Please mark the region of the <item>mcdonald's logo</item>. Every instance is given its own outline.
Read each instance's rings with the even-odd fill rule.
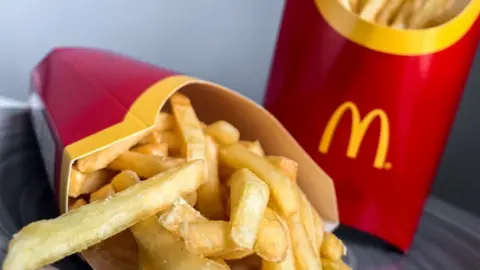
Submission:
[[[331,144],[332,139],[339,122],[344,114],[348,111],[351,113],[352,119],[350,139],[347,150],[346,156],[353,159],[357,157],[360,146],[366,133],[366,132],[374,119],[378,118],[380,122],[380,131],[376,155],[373,163],[373,167],[379,169],[390,169],[392,164],[386,161],[388,151],[390,131],[388,115],[382,109],[375,109],[367,113],[365,117],[362,120],[358,107],[353,102],[347,101],[342,104],[334,111],[325,128],[320,141],[319,152],[327,154]]]

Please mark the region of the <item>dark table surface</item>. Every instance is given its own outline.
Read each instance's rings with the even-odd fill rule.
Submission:
[[[335,232],[346,242],[348,249],[348,255],[345,260],[355,269],[364,270],[426,269],[471,270],[480,269],[480,220],[466,213],[435,198],[429,198],[424,211],[414,243],[408,255],[402,255],[381,241],[350,229],[341,227]],[[26,108],[18,107],[16,108],[0,108],[0,265],[7,251],[8,242],[12,235],[26,224],[38,219],[55,217],[57,212],[52,193],[47,182],[41,158],[31,126]],[[57,263],[55,267],[59,269],[91,269],[78,256],[72,256]],[[56,269],[50,266],[46,269]]]

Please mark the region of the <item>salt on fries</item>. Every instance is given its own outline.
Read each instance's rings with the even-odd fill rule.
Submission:
[[[345,8],[366,21],[399,29],[420,29],[435,26],[443,23],[442,19],[453,7],[455,0],[362,0],[338,0]]]
[[[190,100],[182,94],[174,94],[170,100],[172,113],[160,112],[154,127],[98,151],[75,162],[72,167],[69,188],[69,212],[55,219],[35,222],[22,229],[12,240],[2,269],[8,270],[27,269],[36,269],[97,244],[111,240],[121,232],[133,235],[137,248],[138,268],[143,270],[164,269],[247,269],[278,270],[309,269],[333,269],[350,269],[340,260],[347,252],[342,242],[331,233],[324,233],[323,221],[296,183],[298,164],[293,160],[280,156],[266,156],[260,141],[243,141],[236,126],[221,120],[208,125],[200,122]],[[349,1],[350,6],[364,6],[362,1]],[[88,255],[95,254],[93,249],[88,249]]]

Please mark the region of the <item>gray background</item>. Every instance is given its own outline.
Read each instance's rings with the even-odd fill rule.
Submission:
[[[185,0],[129,1],[125,0],[107,1],[13,1],[0,1],[0,95],[24,101],[27,97],[28,73],[38,60],[54,46],[69,45],[91,46],[112,49],[152,63],[219,83],[239,91],[258,102],[262,99],[283,6],[283,1],[273,0],[245,0],[239,1],[207,0],[197,1]],[[477,53],[476,62],[472,71],[450,139],[433,190],[435,194],[480,215],[480,205],[476,196],[480,193],[480,126],[477,122],[480,108],[477,104],[480,100],[480,53]]]

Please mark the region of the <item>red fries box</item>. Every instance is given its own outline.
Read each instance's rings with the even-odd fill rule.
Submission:
[[[52,51],[35,67],[31,79],[32,91],[30,97],[33,122],[48,176],[58,202],[60,213],[66,213],[68,209],[68,199],[69,181],[72,165],[80,158],[154,127],[158,114],[170,96],[179,90],[190,98],[200,120],[208,124],[217,120],[227,120],[239,129],[243,139],[258,139],[269,155],[281,155],[292,159],[299,163],[298,181],[313,205],[325,220],[329,231],[338,224],[338,215],[334,187],[331,180],[296,142],[276,119],[260,106],[231,90],[216,84],[177,74],[171,71],[106,51],[84,48],[60,48]],[[130,239],[124,240],[112,239],[83,252],[83,257],[96,269],[137,269],[136,253],[127,251],[136,244]]]
[[[287,0],[264,106],[275,115],[320,166],[333,178],[336,187],[341,223],[382,238],[404,251],[410,247],[431,184],[437,169],[477,47],[480,31],[480,0],[455,1],[460,8],[451,19],[438,26],[421,29],[396,29],[364,20],[348,10],[340,2],[355,2],[332,0],[311,0],[301,1]],[[386,1],[392,4],[399,1]]]

